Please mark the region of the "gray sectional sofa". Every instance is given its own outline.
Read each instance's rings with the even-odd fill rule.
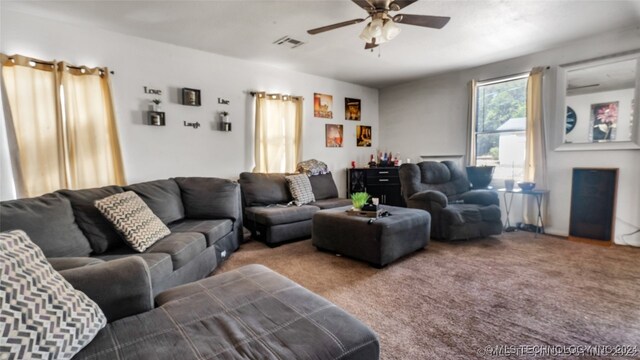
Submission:
[[[380,352],[378,338],[371,329],[335,305],[286,278],[260,265],[251,265],[203,279],[223,260],[237,249],[242,239],[242,214],[240,189],[238,183],[214,178],[173,178],[120,187],[116,186],[81,190],[63,190],[38,197],[0,202],[0,231],[21,229],[40,247],[51,264],[74,288],[83,292],[99,305],[109,322],[73,359],[315,359],[377,360]],[[141,254],[128,248],[111,226],[93,206],[93,201],[124,191],[135,191],[172,232]]]
[[[189,177],[145,182],[122,187],[115,186],[78,190],[63,190],[37,197],[0,202],[0,231],[23,229],[41,249],[56,270],[65,271],[71,280],[77,280],[83,283],[71,283],[87,293],[103,293],[101,287],[107,279],[90,265],[113,261],[133,256],[141,258],[148,266],[154,295],[169,288],[204,278],[214,270],[218,264],[238,248],[243,236],[240,193],[239,184],[223,179]],[[133,191],[140,196],[149,207],[171,230],[171,234],[161,239],[142,253],[136,252],[129,247],[106,219],[94,206],[94,201],[125,191]],[[97,277],[92,280],[89,275]]]
[[[292,205],[293,200],[285,178],[289,174],[277,173],[256,173],[244,172],[240,174],[239,181],[241,187],[244,224],[251,232],[253,238],[264,242],[271,247],[290,241],[308,238],[311,236],[313,215],[319,210],[351,205],[351,200],[338,197],[338,191],[331,173],[310,176],[310,182],[316,201],[306,205],[298,206]]]

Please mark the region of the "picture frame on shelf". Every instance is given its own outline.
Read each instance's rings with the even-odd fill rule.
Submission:
[[[183,88],[182,91],[182,103],[183,105],[192,106],[201,106],[201,91],[197,89],[187,88]]]
[[[147,122],[148,125],[157,126],[164,126],[166,125],[165,120],[165,114],[164,112],[154,111],[148,111],[147,119],[148,123]]]

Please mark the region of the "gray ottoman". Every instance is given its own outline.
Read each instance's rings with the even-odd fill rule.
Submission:
[[[386,206],[382,206],[382,210],[387,210],[391,215],[387,217],[381,217],[370,223],[370,218],[349,215],[345,212],[351,207],[344,207],[319,211],[314,214],[312,229],[312,244],[319,249],[336,253],[365,261],[376,267],[382,267],[395,260],[416,250],[424,248],[429,243],[431,217],[429,213],[423,210]]]

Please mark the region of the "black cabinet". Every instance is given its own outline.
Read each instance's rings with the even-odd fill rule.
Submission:
[[[350,198],[351,193],[360,192],[367,192],[373,197],[379,198],[381,204],[396,206],[404,206],[404,201],[401,194],[401,188],[399,178],[398,167],[381,167],[379,168],[362,168],[348,169],[347,184],[347,193]]]

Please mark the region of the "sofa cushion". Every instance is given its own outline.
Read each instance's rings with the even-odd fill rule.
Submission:
[[[40,248],[32,242],[22,230],[0,234],[0,299],[2,299],[2,312],[0,316],[2,326],[1,359],[34,359],[38,358],[69,359],[87,345],[106,324],[106,318],[98,305],[81,292],[76,290],[57,272],[49,264]]]
[[[336,198],[339,196],[337,187],[331,173],[330,172],[325,174],[317,175],[310,176],[309,178],[316,201],[321,200]]]
[[[206,238],[207,246],[211,246],[233,230],[233,222],[227,219],[217,220],[191,220],[187,219],[170,225],[170,229],[172,233],[193,232],[203,234]]]
[[[246,206],[264,206],[274,204],[286,204],[292,200],[285,178],[285,174],[269,173],[254,173],[244,172],[240,174],[239,181]]]
[[[166,180],[159,180],[135,184],[124,187],[124,191],[134,191],[148,206],[156,216],[157,216],[166,224],[179,220],[185,217],[185,212],[182,201],[180,189],[174,180],[170,179]]]
[[[303,174],[299,174],[295,175],[291,175],[285,176],[285,180],[287,181],[288,187],[293,198],[293,202],[298,206],[300,206],[315,201],[315,198],[312,189],[311,184],[307,175]]]
[[[159,218],[155,215],[138,195],[131,191],[113,195],[95,202],[95,205],[100,211],[113,225],[123,236],[129,245],[135,250],[139,252],[143,252],[157,241],[162,238],[170,234],[170,231]]]
[[[94,205],[94,201],[107,197],[111,195],[123,192],[122,188],[115,186],[107,186],[107,187],[78,190],[61,190],[57,192],[70,201],[72,207],[76,222],[89,241],[91,247],[96,254],[100,254],[110,249],[121,247],[125,243],[110,223],[100,212]]]
[[[192,232],[184,232],[180,233],[173,233],[158,241],[147,249],[145,253],[165,253],[170,255],[174,271],[180,268],[189,262],[206,249],[206,241],[203,234]]]
[[[303,205],[299,207],[291,206],[275,206],[267,207],[263,206],[251,207],[245,209],[248,219],[257,223],[270,226],[275,225],[292,223],[302,221],[309,220],[314,216],[312,215],[320,209],[317,206]]]
[[[75,222],[74,215],[69,200],[56,194],[48,194],[39,197],[0,202],[0,231],[21,230],[25,231],[31,239],[35,243],[41,248],[46,257],[77,257],[88,256],[92,250],[88,240]]]
[[[180,189],[186,217],[193,219],[218,219],[222,218],[227,219],[237,220],[241,218],[240,193],[239,185],[235,182],[226,179],[199,177],[190,177],[186,178],[174,178]]]
[[[153,285],[161,282],[173,272],[173,266],[171,256],[166,253],[135,253],[128,247],[121,247],[123,248],[113,249],[96,257],[105,261],[109,261],[134,256],[138,256],[144,260],[148,267],[152,282]]]
[[[320,208],[321,209],[328,209],[352,205],[352,201],[350,199],[338,198],[331,198],[329,199],[321,200],[308,204],[311,205],[316,206]]]

